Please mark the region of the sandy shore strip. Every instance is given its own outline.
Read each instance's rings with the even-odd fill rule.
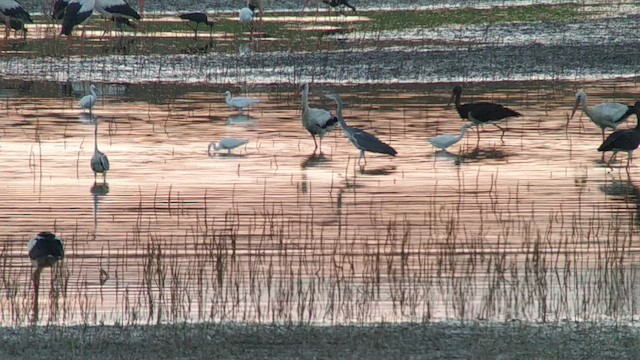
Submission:
[[[478,322],[465,324],[442,323],[420,324],[386,324],[363,326],[324,326],[213,324],[195,324],[144,326],[97,326],[0,328],[0,359],[8,359],[236,359],[634,359],[640,358],[639,330],[636,326],[594,323],[534,324],[517,322],[509,323],[492,323]]]

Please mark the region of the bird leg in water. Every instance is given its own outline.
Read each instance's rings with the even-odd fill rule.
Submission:
[[[315,146],[314,150],[314,154],[317,151],[318,147],[318,145],[315,134],[312,134],[312,137],[314,141]]]
[[[496,124],[494,124],[496,127],[502,131],[501,137],[500,139],[502,143],[504,143],[503,138],[505,134],[505,129]]]
[[[360,156],[358,162],[359,166],[361,162],[364,158],[364,164],[360,165],[362,166],[366,165],[366,160],[365,151],[363,150],[360,151]]]
[[[37,266],[32,275],[33,288],[34,288],[32,315],[32,322],[36,323],[38,321],[39,309],[39,289],[40,279],[42,268],[39,266]]]

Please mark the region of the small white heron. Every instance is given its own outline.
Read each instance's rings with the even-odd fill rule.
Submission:
[[[19,30],[23,30],[26,32],[24,25],[26,23],[33,23],[33,22],[28,12],[23,8],[21,4],[14,0],[0,0],[0,21],[4,23],[6,26],[5,38],[7,38],[9,33],[10,29]]]
[[[433,137],[427,139],[426,141],[432,144],[433,146],[442,150],[446,150],[449,147],[459,142],[464,136],[467,130],[474,125],[470,124],[464,124],[461,128],[460,133],[457,135],[446,134]]]
[[[350,141],[360,152],[358,163],[363,159],[364,159],[366,165],[365,151],[386,154],[394,156],[398,153],[394,148],[383,142],[373,135],[359,129],[347,125],[342,115],[343,104],[340,98],[337,94],[329,94],[324,96],[335,101],[337,105],[337,118],[344,132]]]
[[[34,290],[33,315],[33,319],[37,321],[38,313],[38,302],[40,281],[42,270],[47,267],[52,267],[59,261],[63,260],[64,256],[64,249],[62,241],[59,237],[50,232],[40,232],[32,237],[28,243],[28,254],[35,268],[32,274],[32,279]]]
[[[92,113],[92,109],[96,102],[99,94],[95,85],[91,85],[90,88],[90,94],[85,96],[79,100],[79,105],[83,110],[89,109],[89,112]]]
[[[101,173],[103,176],[103,183],[106,183],[106,178],[107,172],[110,168],[109,161],[107,155],[101,152],[98,148],[98,127],[99,119],[96,119],[95,123],[94,134],[94,152],[92,157],[90,163],[91,168],[94,173],[94,183],[96,179],[97,173]]]
[[[239,10],[239,20],[243,25],[247,25],[249,28],[251,34],[253,34],[254,28],[253,19],[254,13],[249,7],[245,7]]]
[[[259,103],[260,101],[259,99],[255,99],[243,97],[232,97],[231,92],[226,90],[225,95],[225,101],[228,106],[232,108],[238,109],[241,114],[244,108],[248,108],[255,104]]]
[[[320,148],[320,154],[322,151],[321,146],[323,138],[326,132],[330,131],[338,121],[337,117],[332,115],[329,111],[318,108],[311,108],[308,103],[309,85],[307,82],[303,82],[300,86],[302,91],[302,112],[301,119],[303,126],[312,136],[315,145],[314,152]],[[316,134],[319,138],[320,146],[316,140]]]
[[[223,150],[227,150],[227,153],[230,154],[231,150],[248,143],[248,140],[232,138],[223,138],[217,143],[212,141],[208,146],[208,154],[211,155],[211,151],[212,147],[215,151]]]
[[[607,166],[611,167],[610,163],[614,160],[618,152],[623,151],[627,152],[627,169],[632,161],[632,154],[635,149],[637,149],[640,144],[640,101],[637,101],[633,107],[635,112],[638,117],[638,121],[635,128],[630,129],[618,130],[615,131],[607,137],[598,149],[601,152],[612,151],[613,154],[607,163]]]
[[[587,99],[587,95],[582,89],[576,93],[576,99],[571,116],[572,119],[580,105],[583,111],[591,120],[595,124],[601,128],[603,141],[604,141],[605,137],[604,133],[606,128],[616,129],[618,125],[627,119],[631,115],[634,113],[634,107],[618,103],[603,103],[589,109]]]
[[[61,35],[65,35],[70,36],[74,27],[85,23],[91,16],[95,7],[95,0],[70,0],[64,11],[63,23],[61,31]]]

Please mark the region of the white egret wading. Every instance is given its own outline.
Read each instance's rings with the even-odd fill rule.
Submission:
[[[232,108],[238,109],[241,114],[243,109],[251,107],[251,106],[260,102],[260,100],[243,97],[232,97],[231,92],[226,90],[225,95],[225,101],[228,106]]]
[[[326,110],[318,108],[311,108],[308,104],[309,85],[304,81],[300,86],[302,90],[302,112],[301,119],[303,126],[312,136],[315,146],[314,152],[319,149],[322,154],[321,144],[322,146],[322,139],[326,133],[332,129],[338,121],[338,118]],[[320,145],[319,146],[315,136],[318,136]]]
[[[90,94],[83,97],[79,102],[79,106],[84,110],[89,109],[89,112],[92,113],[92,109],[96,102],[99,94],[95,85],[91,85],[90,88]]]
[[[373,135],[359,129],[347,125],[342,115],[343,104],[340,98],[337,94],[327,94],[326,97],[335,101],[337,105],[337,118],[344,132],[350,141],[360,152],[358,163],[363,159],[366,165],[365,151],[386,154],[393,156],[397,155],[397,151],[389,145],[383,142]]]
[[[215,151],[223,150],[227,150],[227,153],[230,154],[231,150],[248,143],[248,140],[231,138],[222,138],[218,143],[212,142],[208,145],[208,154],[211,155],[211,151],[212,147]]]
[[[432,144],[433,146],[442,150],[446,150],[449,147],[459,142],[464,136],[466,132],[469,128],[473,126],[472,124],[466,124],[461,127],[460,133],[457,135],[446,134],[433,137],[427,139],[426,141]]]

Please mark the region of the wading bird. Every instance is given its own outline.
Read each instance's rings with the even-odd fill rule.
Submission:
[[[319,149],[322,154],[321,144],[322,146],[322,139],[326,132],[330,131],[338,121],[337,117],[333,116],[329,111],[322,109],[309,107],[308,102],[309,87],[308,83],[304,82],[300,85],[302,92],[302,111],[301,120],[304,127],[312,136],[315,144],[314,152]],[[320,146],[316,140],[316,134],[319,138]]]
[[[79,106],[84,110],[89,109],[89,113],[91,114],[92,112],[92,108],[95,104],[96,103],[98,94],[99,94],[95,85],[91,85],[90,88],[90,93],[92,94],[84,96],[79,102]]]
[[[89,19],[93,12],[95,5],[95,0],[70,0],[64,12],[63,22],[61,31],[61,35],[65,35],[70,36],[74,27],[85,23]]]
[[[351,5],[348,1],[349,0],[322,0],[322,2],[328,5],[333,8],[340,7],[342,11],[346,7],[350,8],[351,10],[355,12],[356,10],[355,6]]]
[[[244,25],[248,25],[249,27],[250,33],[253,33],[253,19],[254,13],[249,7],[245,7],[239,10],[239,21]]]
[[[461,128],[459,135],[446,134],[433,137],[427,139],[427,142],[431,143],[433,146],[442,150],[446,150],[449,147],[459,142],[464,136],[466,132],[472,125],[470,124],[464,124]]]
[[[603,141],[605,140],[605,129],[608,128],[615,130],[619,124],[626,120],[631,115],[634,113],[634,107],[618,103],[603,103],[589,109],[587,99],[587,95],[582,89],[576,93],[576,100],[572,111],[571,118],[572,119],[576,112],[579,106],[581,106],[583,111],[591,120],[596,125],[601,128]]]
[[[107,172],[110,168],[108,157],[98,149],[98,127],[99,119],[96,119],[95,123],[94,134],[94,152],[90,164],[91,168],[94,173],[94,183],[96,179],[97,173],[101,173],[103,177],[103,183],[106,183]]]
[[[130,22],[123,19],[134,20],[140,20],[141,18],[137,11],[130,6],[125,0],[95,0],[95,10],[101,14],[107,19],[116,22],[116,26],[121,25],[125,23],[133,28]]]
[[[37,322],[38,312],[38,303],[40,279],[42,270],[47,267],[51,267],[64,258],[64,250],[62,241],[59,237],[50,232],[41,232],[32,237],[28,243],[28,254],[35,268],[32,275],[32,280],[34,288],[33,319]]]
[[[520,117],[522,114],[496,103],[486,102],[479,102],[463,104],[460,104],[462,89],[461,85],[456,85],[453,89],[451,97],[447,106],[450,106],[451,102],[455,102],[456,109],[462,119],[466,119],[475,125],[493,124],[502,131],[501,141],[506,130],[499,126],[496,123],[510,117]],[[478,129],[477,128],[478,142],[480,137]]]
[[[630,129],[618,130],[615,131],[607,137],[598,149],[601,152],[612,151],[613,153],[607,164],[611,169],[611,163],[614,159],[619,151],[626,151],[628,156],[627,161],[627,169],[632,161],[632,154],[635,149],[637,149],[640,144],[640,101],[637,101],[634,106],[635,111],[638,121],[635,128]]]
[[[56,0],[54,4],[53,9],[52,18],[55,20],[62,20],[64,17],[66,8],[69,4],[69,0]]]
[[[28,12],[23,8],[21,4],[14,0],[0,0],[0,19],[6,26],[5,39],[8,38],[9,33],[10,29],[19,30],[26,30],[23,25],[26,23],[33,23],[33,22]]]
[[[227,150],[227,153],[230,154],[232,149],[239,147],[248,143],[248,140],[231,138],[222,138],[218,143],[212,142],[208,145],[208,154],[211,155],[211,151],[212,147],[215,151],[223,150]]]
[[[366,165],[365,151],[386,154],[393,156],[397,154],[396,150],[387,144],[381,141],[376,137],[364,131],[347,125],[342,115],[343,104],[340,98],[337,94],[329,94],[324,96],[335,101],[337,105],[337,118],[344,132],[350,141],[360,152],[358,163],[363,159]]]
[[[198,28],[200,24],[204,24],[205,26],[209,26],[211,32],[213,28],[214,22],[209,20],[207,14],[202,12],[192,12],[188,13],[180,14],[179,17],[184,20],[187,20],[186,24],[194,31],[195,37],[197,40]],[[190,24],[191,22],[195,23],[195,28]]]
[[[225,95],[225,101],[228,106],[232,108],[238,109],[241,114],[244,109],[250,107],[254,104],[258,104],[261,100],[242,97],[232,97],[231,92],[226,90]]]

